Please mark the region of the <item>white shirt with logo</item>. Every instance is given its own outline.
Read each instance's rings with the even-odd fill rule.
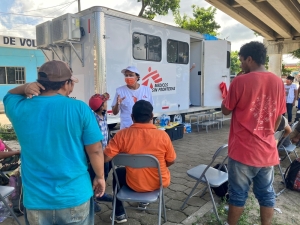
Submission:
[[[142,85],[141,84],[139,88],[135,90],[133,90],[128,88],[127,85],[125,85],[120,87],[116,89],[116,94],[112,103],[112,107],[116,105],[117,101],[118,95],[122,98],[125,97],[125,98],[120,105],[120,119],[121,117],[120,129],[123,129],[129,127],[133,124],[131,117],[132,112],[132,108],[135,102],[140,100],[144,100],[148,101],[153,105],[152,91],[149,87]]]
[[[293,103],[295,98],[295,94],[294,91],[298,89],[297,88],[296,84],[293,84],[289,85],[285,84],[284,87],[285,85],[286,99],[286,103]]]

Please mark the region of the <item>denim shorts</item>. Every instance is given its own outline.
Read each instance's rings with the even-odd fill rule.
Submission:
[[[229,186],[228,190],[229,196],[229,204],[239,207],[243,207],[248,197],[248,192],[251,184],[253,181],[253,191],[260,205],[266,207],[274,207],[275,203],[275,193],[273,187],[274,174],[274,170],[273,166],[269,167],[255,167],[246,165],[232,159],[228,157],[228,178]]]
[[[26,209],[25,216],[25,221],[26,225],[48,225],[61,224],[84,225],[89,225],[94,224],[94,206],[93,197],[91,199],[84,203],[80,205],[75,207],[57,210],[30,210]]]

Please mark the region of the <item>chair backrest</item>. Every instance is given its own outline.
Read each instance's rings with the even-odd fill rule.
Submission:
[[[297,121],[293,123],[291,127],[291,130],[294,131],[296,127],[299,122],[300,121]]]
[[[284,133],[284,130],[280,131],[275,132],[274,136],[275,138],[275,140],[279,141],[282,137]]]
[[[213,157],[213,159],[214,159],[219,156],[227,156],[228,154],[228,144],[226,144],[218,148]]]
[[[116,176],[115,170],[115,166],[127,166],[133,168],[157,168],[161,187],[162,185],[162,180],[160,166],[159,162],[155,156],[146,154],[128,154],[120,153],[113,158],[111,162],[112,162],[112,166],[115,176]]]

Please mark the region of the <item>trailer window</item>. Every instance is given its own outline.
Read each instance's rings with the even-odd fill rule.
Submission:
[[[167,62],[171,63],[184,64],[188,64],[189,62],[189,47],[188,43],[179,41],[172,40],[168,39],[167,44]]]
[[[149,35],[138,33],[133,33],[133,55],[134,59],[140,60],[155,61],[161,61],[161,38],[156,36]]]
[[[25,82],[25,68],[23,67],[0,67],[0,84],[24,84]]]

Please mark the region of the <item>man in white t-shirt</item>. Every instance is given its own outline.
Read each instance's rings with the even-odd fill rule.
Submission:
[[[152,91],[149,87],[141,85],[137,82],[140,80],[140,76],[138,70],[135,66],[128,66],[127,68],[122,70],[121,73],[124,73],[126,85],[120,87],[116,89],[116,94],[112,103],[112,110],[114,115],[116,115],[120,112],[121,123],[120,124],[120,130],[131,126],[133,123],[131,116],[132,112],[132,108],[136,101],[143,100],[149,101],[153,105]]]
[[[286,105],[288,117],[288,121],[290,125],[292,122],[292,109],[295,104],[296,99],[297,101],[298,93],[298,89],[296,85],[296,84],[293,83],[294,79],[294,77],[290,76],[289,75],[286,79],[285,89],[286,95]]]

